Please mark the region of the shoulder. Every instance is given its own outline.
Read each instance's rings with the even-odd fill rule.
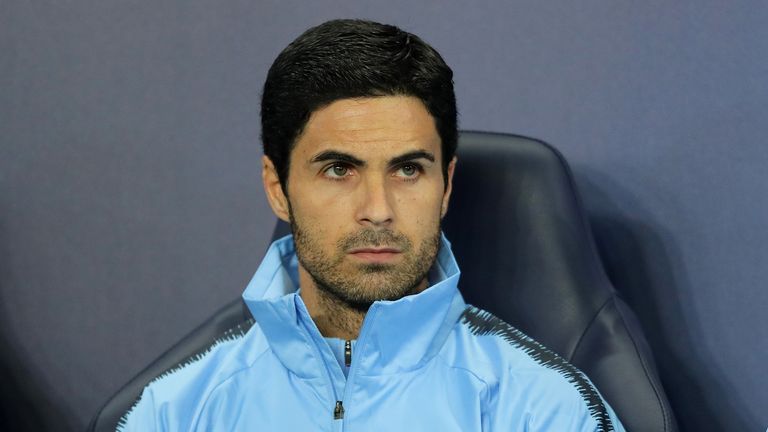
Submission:
[[[515,410],[531,430],[553,430],[567,425],[569,430],[595,430],[599,431],[620,430],[620,426],[616,427],[613,412],[586,375],[562,357],[491,313],[468,305],[456,325],[450,348],[444,357],[449,357],[448,361],[481,377],[488,386],[488,410],[493,411],[496,406]]]
[[[183,360],[155,378],[148,384],[135,404],[123,417],[119,423],[118,431],[149,430],[164,430],[163,419],[173,419],[177,421],[194,419],[212,392],[235,375],[250,368],[268,349],[268,345],[258,325],[251,319],[225,331],[200,350]]]

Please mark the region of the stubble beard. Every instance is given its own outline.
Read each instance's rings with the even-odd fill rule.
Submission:
[[[338,239],[332,255],[323,250],[313,233],[296,222],[292,211],[290,211],[290,222],[298,259],[300,263],[310,276],[321,294],[332,303],[340,303],[345,306],[361,312],[367,311],[373,302],[380,300],[396,300],[413,293],[426,277],[436,258],[440,242],[440,231],[439,224],[435,233],[422,240],[416,250],[409,238],[402,234],[386,229],[366,228]],[[351,263],[346,253],[353,248],[377,246],[395,247],[402,252],[402,261],[393,264],[381,263]]]

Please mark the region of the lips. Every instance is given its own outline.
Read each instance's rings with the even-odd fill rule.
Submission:
[[[385,263],[395,259],[402,253],[399,249],[388,247],[368,247],[364,248],[356,248],[349,251],[348,253],[352,256],[363,261],[375,263]]]
[[[400,253],[399,249],[388,247],[367,247],[365,248],[356,248],[349,251],[349,253],[353,254],[362,253]]]

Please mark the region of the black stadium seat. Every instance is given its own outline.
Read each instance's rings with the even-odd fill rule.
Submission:
[[[546,143],[520,136],[463,131],[460,140],[453,195],[443,228],[452,245],[462,272],[459,287],[468,302],[488,310],[560,354],[587,374],[617,413],[628,431],[677,431],[675,420],[656,371],[652,354],[634,314],[619,296],[605,275],[568,166],[560,154]],[[224,333],[252,319],[242,300],[236,299],[183,339],[122,388],[103,406],[90,425],[89,431],[114,431],[119,419],[131,406],[150,380],[203,350]],[[276,228],[274,238],[288,233],[287,225],[281,222]]]

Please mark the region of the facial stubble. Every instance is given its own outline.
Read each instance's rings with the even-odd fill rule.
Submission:
[[[320,292],[331,302],[340,303],[357,311],[364,312],[377,300],[396,300],[413,293],[425,279],[436,258],[440,241],[440,230],[439,223],[435,232],[423,239],[415,250],[411,240],[406,236],[388,229],[365,228],[340,238],[336,243],[333,254],[323,251],[319,241],[313,235],[316,231],[306,227],[297,221],[291,208],[289,214],[298,260],[310,276]],[[383,246],[397,248],[403,256],[399,263],[353,263],[347,258],[348,251],[358,248]]]

